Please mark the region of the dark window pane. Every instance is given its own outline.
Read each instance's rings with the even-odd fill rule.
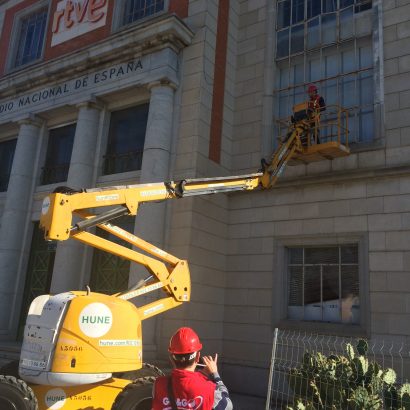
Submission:
[[[330,301],[334,301],[339,299],[339,266],[323,266],[323,276],[322,280],[323,302]]]
[[[337,0],[322,0],[322,7],[323,13],[327,13],[336,11],[337,9]]]
[[[289,248],[290,262],[292,264],[303,264],[303,248]]]
[[[304,316],[303,297],[303,266],[291,266],[290,269],[290,273],[288,295],[289,299],[288,308],[288,315],[289,319],[298,320],[303,320]]]
[[[148,116],[149,104],[145,104],[114,112],[111,115],[107,151],[105,156],[104,171],[105,175],[137,170],[141,169],[142,157],[145,139],[145,135]]]
[[[34,226],[29,257],[26,274],[22,305],[21,309],[18,336],[18,340],[23,339],[24,328],[29,308],[32,301],[37,297],[41,295],[48,294],[50,291],[56,248],[55,246],[50,246],[52,243],[44,239],[44,230],[39,228],[39,222],[34,222]]]
[[[340,12],[340,38],[344,40],[353,36],[354,32],[353,10],[353,6],[348,8]]]
[[[278,3],[277,28],[279,30],[283,28],[288,27],[290,24],[290,0],[286,0]]]
[[[327,322],[340,322],[341,318],[340,302],[339,297],[340,297],[339,286],[339,266],[323,266],[322,288],[323,296],[323,320]]]
[[[358,265],[354,266],[342,266],[341,269],[342,297],[342,322],[355,324],[360,323],[360,309],[359,286],[359,282]]]
[[[363,107],[369,106],[373,104],[373,94],[374,96],[373,87],[373,75],[372,70],[362,72],[358,76],[358,86],[360,90],[360,105]]]
[[[375,138],[374,132],[375,134],[374,127],[374,113],[372,108],[368,109],[370,110],[361,110],[360,113],[359,119],[360,125],[359,123],[360,129],[360,141],[367,142],[371,141]]]
[[[340,8],[344,8],[352,5],[356,2],[353,0],[340,0]]]
[[[277,32],[277,49],[276,58],[280,58],[288,56],[289,52],[289,30],[287,27],[287,29]]]
[[[305,264],[339,264],[339,247],[328,247],[326,248],[305,248]]]
[[[317,16],[320,14],[321,14],[321,4],[320,0],[308,0],[307,3],[307,19]]]
[[[322,320],[321,288],[320,266],[315,266],[313,267],[309,266],[305,268],[304,287],[304,319],[307,320],[318,321]]]
[[[164,8],[164,0],[128,0],[125,2],[124,13],[124,24],[127,24],[155,14],[163,10]]]
[[[341,263],[344,264],[357,264],[358,262],[358,246],[356,245],[351,245],[349,246],[342,246],[341,249]]]
[[[289,292],[289,306],[303,306],[303,266],[291,266],[290,269]]]
[[[304,290],[304,301],[305,305],[321,303],[321,289],[320,270],[320,266],[305,266]]]
[[[356,105],[356,97],[355,82],[356,76],[354,75],[350,75],[348,76],[344,76],[341,81],[341,103],[344,108],[348,108],[352,107]]]
[[[308,22],[307,29],[307,48],[310,49],[314,48],[320,45],[320,27],[319,23],[320,21],[320,17],[318,17]]]
[[[0,143],[0,192],[8,191],[7,190],[10,176],[14,155],[17,139],[5,141]]]
[[[372,8],[372,0],[356,0],[355,13],[358,13],[363,11],[368,10]]]
[[[328,44],[336,42],[336,30],[337,26],[336,21],[336,13],[331,13],[333,14],[323,15],[322,18],[322,40],[323,44]]]
[[[90,286],[93,291],[110,294],[126,290],[128,287],[129,272],[130,266],[130,261],[112,254],[98,249],[94,249],[91,270]],[[121,228],[131,233],[134,231],[135,218],[130,216],[125,216],[112,221],[112,224]],[[97,235],[108,240],[126,247],[131,248],[129,243],[120,239],[116,236],[109,233],[97,227]]]
[[[47,9],[44,8],[21,19],[19,35],[18,44],[15,62],[15,67],[20,66],[37,59],[41,56],[43,45],[44,36],[47,17]]]
[[[42,170],[41,183],[42,185],[66,181],[70,164],[75,132],[76,124],[71,124],[66,126],[50,130],[49,135],[46,158],[45,164]]]
[[[292,54],[300,52],[304,50],[304,24],[302,24],[297,26],[293,26],[291,29],[291,54]]]
[[[292,0],[292,24],[294,24],[300,22],[304,20],[304,5],[305,1],[303,0]]]
[[[359,52],[359,57],[360,61],[359,65],[361,69],[366,68],[372,67],[373,65],[373,53],[372,48],[370,45],[366,47],[360,47]]]

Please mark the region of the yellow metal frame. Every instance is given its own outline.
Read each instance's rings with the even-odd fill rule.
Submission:
[[[83,305],[94,299],[105,301],[106,305],[115,305],[116,314],[125,320],[132,315],[141,320],[146,319],[189,301],[191,292],[190,275],[187,261],[176,257],[109,222],[122,215],[137,215],[139,204],[199,195],[272,188],[288,163],[300,160],[306,162],[326,158],[326,152],[330,152],[329,157],[349,154],[347,143],[347,123],[342,127],[341,116],[346,110],[340,110],[337,118],[338,138],[331,148],[326,144],[318,144],[318,131],[321,127],[320,112],[314,114],[314,138],[312,144],[308,135],[306,144],[302,143],[303,138],[312,131],[312,118],[302,120],[292,125],[285,140],[281,142],[269,161],[262,160],[262,170],[254,174],[205,179],[191,179],[159,183],[109,187],[100,189],[88,189],[76,192],[66,188],[45,197],[41,211],[40,226],[45,230],[45,240],[63,241],[70,238],[142,265],[151,275],[139,285],[126,291],[109,296],[86,292],[85,299],[78,298],[72,302],[73,308],[70,314],[76,319]],[[110,408],[119,392],[130,382],[126,380],[111,379],[101,383],[58,388],[51,386],[32,386],[39,401],[39,410],[48,409],[50,403],[60,395],[66,397],[62,410],[72,410],[80,408],[91,408],[100,409]],[[64,352],[68,342],[76,346],[82,343],[84,354],[94,359],[89,362],[82,360],[81,353],[76,356],[79,371],[93,370],[98,360],[99,348],[87,340],[75,339],[76,335],[81,333],[77,328],[77,320],[67,316],[60,335],[65,345],[58,346],[62,352],[53,365],[53,372],[67,372],[68,357]],[[109,372],[112,366],[126,370],[128,365],[134,368],[140,367],[141,356],[140,329],[135,336],[138,348],[129,347],[129,352],[124,349],[121,358],[108,356],[101,366],[106,366],[102,370]],[[136,307],[132,304],[127,305],[125,301],[159,289],[164,289],[166,296],[144,306]],[[129,243],[138,250],[131,249],[98,236],[86,230],[96,226]],[[139,355],[135,363],[128,363],[124,358]],[[345,146],[341,142],[342,132],[345,132]],[[97,208],[103,208],[102,213],[94,214]],[[89,354],[89,349],[95,349],[94,356]],[[72,292],[78,296],[84,296],[82,292]],[[122,332],[113,327],[113,334]]]
[[[108,187],[100,189],[88,189],[77,192],[69,191],[50,194],[43,201],[40,225],[44,230],[46,240],[64,241],[71,238],[145,266],[152,276],[147,284],[139,288],[120,294],[112,295],[124,299],[130,299],[163,287],[168,297],[142,307],[145,312],[152,312],[141,316],[145,319],[190,300],[190,277],[187,261],[181,260],[134,235],[110,223],[110,220],[122,215],[136,215],[140,204],[190,196],[242,190],[249,191],[260,188],[267,189],[274,185],[288,163],[307,162],[349,154],[348,137],[347,111],[337,107],[337,140],[318,145],[318,133],[321,127],[321,112],[316,110],[310,118],[297,122],[290,127],[285,141],[281,142],[269,161],[262,161],[262,171],[253,174],[205,179],[195,179],[147,184]],[[138,249],[142,250],[145,254],[100,237],[85,230],[93,226],[97,226],[126,241]],[[111,209],[97,216],[90,211],[98,208]],[[309,108],[306,102],[295,106],[295,111]],[[311,139],[312,120],[314,124],[314,138],[312,144]],[[74,214],[83,221],[73,223]],[[302,139],[307,135],[307,142],[302,143]],[[342,145],[342,135],[345,139]]]
[[[64,410],[73,410],[86,409],[105,410],[111,408],[117,396],[132,381],[113,378],[101,383],[85,385],[60,387],[44,385],[31,385],[39,405],[39,410],[48,410],[52,408]]]

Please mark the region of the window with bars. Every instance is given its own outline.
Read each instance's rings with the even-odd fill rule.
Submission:
[[[67,180],[73,146],[76,127],[76,124],[71,124],[69,125],[49,130],[49,136],[45,164],[42,169],[41,180],[41,185],[63,182]]]
[[[107,175],[137,170],[141,169],[147,122],[148,118],[149,104],[144,104],[126,109],[113,112],[111,114],[107,148],[106,154],[104,157],[104,175]]]
[[[0,192],[4,192],[7,191],[13,161],[17,140],[18,139],[14,139],[0,142]]]
[[[355,324],[360,324],[360,292],[358,254],[358,244],[353,244],[327,247],[287,247],[288,257],[288,319],[293,320],[330,322],[334,323]]]
[[[125,25],[142,19],[151,16],[160,12],[164,10],[165,0],[125,0],[124,6],[123,23]]]
[[[93,253],[90,282],[90,286],[93,291],[109,294],[123,291],[127,289],[128,285],[130,265],[130,261],[104,251],[95,248]],[[134,231],[135,217],[125,216],[111,221],[113,225],[117,226],[131,233]],[[97,227],[97,235],[103,238],[131,249],[130,244],[107,232]]]
[[[326,107],[340,106],[348,110],[349,142],[371,142],[375,137],[374,114],[374,98],[372,20],[369,15],[365,16],[361,12],[372,8],[372,2],[367,0],[278,0],[277,5],[276,40],[276,82],[274,91],[277,102],[274,113],[278,126],[276,130],[277,135],[283,134],[287,119],[291,115],[293,105],[308,100],[306,89],[310,83],[314,83],[325,100]],[[331,108],[325,113],[330,116]]]
[[[42,8],[32,13],[21,18],[19,24],[17,47],[14,63],[14,67],[19,67],[36,60],[40,58],[42,53],[44,41],[47,18],[47,8]]]

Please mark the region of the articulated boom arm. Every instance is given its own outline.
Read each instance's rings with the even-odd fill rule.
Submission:
[[[150,272],[150,276],[129,290],[116,296],[123,299],[130,299],[161,288],[167,293],[167,297],[141,307],[141,316],[145,319],[169,309],[189,300],[190,296],[190,279],[188,263],[175,257],[134,235],[108,222],[123,215],[137,215],[139,204],[192,196],[239,191],[248,191],[260,188],[264,189],[272,187],[295,151],[301,147],[300,138],[296,129],[285,143],[281,144],[269,162],[262,160],[262,171],[254,174],[202,179],[189,179],[176,182],[169,182],[109,187],[76,191],[62,187],[44,199],[41,213],[40,226],[44,229],[46,240],[62,241],[72,238],[84,243],[142,265]],[[145,254],[100,237],[86,230],[96,226],[105,230],[145,252]],[[109,210],[96,215],[89,211],[101,207]],[[78,221],[73,222],[73,215],[77,216]]]

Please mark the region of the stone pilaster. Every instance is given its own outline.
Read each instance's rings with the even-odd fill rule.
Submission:
[[[67,182],[67,186],[74,189],[83,188],[89,188],[95,185],[95,158],[101,107],[94,101],[88,101],[77,105],[78,109],[78,116],[74,141]],[[54,272],[51,287],[51,291],[55,293],[78,289],[81,284],[83,270],[85,247],[84,245],[74,240],[68,240],[58,244],[54,265]]]
[[[149,85],[151,95],[141,171],[141,183],[168,181],[171,151],[174,97],[175,86],[170,83],[155,82]],[[164,239],[166,216],[166,202],[160,203],[148,203],[141,206],[136,218],[135,234],[152,243],[162,248],[164,244]],[[144,323],[144,356],[149,359],[156,347],[156,339],[155,335],[157,324],[157,316]],[[130,283],[134,284],[143,276],[147,276],[146,272],[141,274],[141,267],[135,265],[131,267],[130,278]],[[145,298],[146,304],[158,296],[150,295]]]
[[[30,213],[33,178],[37,151],[42,123],[37,117],[31,116],[18,122],[20,126],[7,193],[4,209],[1,220],[0,237],[0,310],[2,314],[0,318],[0,335],[13,336],[17,330],[19,311],[19,301],[16,297],[20,288],[24,286],[24,276],[21,270],[21,263],[24,256],[24,246],[26,242],[27,228]]]

